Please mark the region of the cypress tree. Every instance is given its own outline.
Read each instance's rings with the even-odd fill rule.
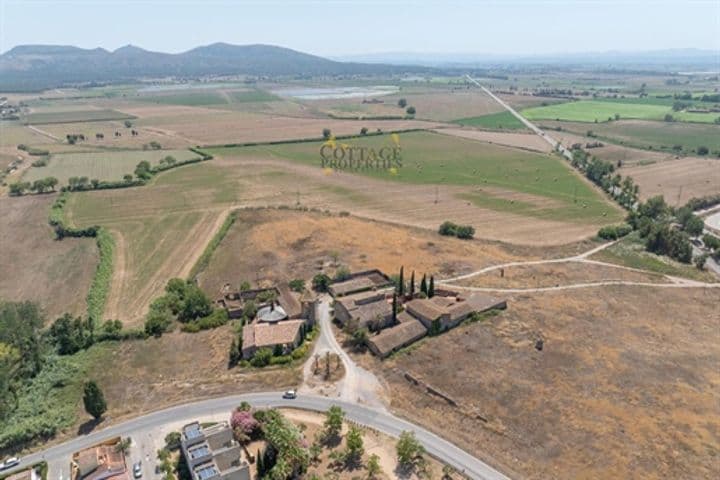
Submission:
[[[404,295],[404,268],[405,267],[401,266],[399,274],[399,277],[397,293],[401,296]]]
[[[96,420],[100,419],[107,409],[107,407],[104,395],[97,383],[93,381],[87,381],[84,386],[84,390],[83,401],[86,412],[93,416]]]
[[[428,293],[428,290],[426,278],[426,275],[424,274],[421,280],[420,287],[420,292],[425,294],[427,297]]]
[[[393,293],[392,308],[392,321],[394,324],[397,323],[397,293]]]
[[[430,282],[428,290],[428,297],[431,298],[435,295],[434,280],[434,276],[431,275],[430,280]]]
[[[413,297],[415,292],[415,271],[413,270],[411,274],[410,287],[410,296]]]
[[[237,341],[234,337],[230,347],[228,365],[230,368],[236,366],[239,361],[239,351]]]
[[[264,456],[260,449],[258,449],[257,456],[257,478],[261,478],[265,475],[264,460]]]

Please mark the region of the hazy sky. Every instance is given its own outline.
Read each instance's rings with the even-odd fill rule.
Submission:
[[[130,43],[151,50],[177,52],[219,41],[237,44],[263,43],[280,45],[315,54],[332,55],[389,52],[531,54],[615,50],[629,51],[694,47],[720,50],[720,0],[646,1],[585,0],[495,1],[485,0],[329,1],[277,0],[257,1],[73,0],[0,0],[0,52],[21,44],[64,44],[90,48],[100,46],[111,50]]]

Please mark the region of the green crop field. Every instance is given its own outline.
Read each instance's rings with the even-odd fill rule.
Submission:
[[[145,160],[156,166],[163,157],[171,155],[179,162],[199,157],[196,153],[186,150],[158,150],[154,151],[110,151],[87,153],[61,153],[51,155],[47,167],[30,167],[22,178],[27,181],[31,181],[50,176],[58,178],[61,186],[66,184],[70,177],[86,177],[103,181],[120,181],[125,174],[133,174],[135,168],[138,163]]]
[[[155,95],[142,95],[134,98],[137,100],[147,103],[154,103],[166,105],[195,106],[228,104],[227,100],[219,93],[213,91],[201,92],[186,92],[169,94]]]
[[[530,120],[555,119],[561,120],[583,122],[604,122],[618,114],[621,119],[631,118],[636,119],[662,120],[665,114],[672,112],[670,107],[662,105],[627,103],[618,103],[603,101],[578,101],[554,105],[529,108],[522,111],[522,115]]]
[[[132,119],[136,117],[124,113],[109,109],[101,109],[99,110],[78,110],[58,111],[40,112],[27,114],[22,119],[23,123],[36,125],[58,123],[90,122],[97,121]]]
[[[699,123],[712,123],[720,117],[720,113],[714,112],[692,112],[680,111],[676,112],[672,110],[672,99],[636,99],[608,99],[571,102],[553,105],[529,108],[520,112],[530,120],[556,120],[580,122],[606,122],[617,114],[622,119],[663,120],[666,114],[671,114],[676,121]]]
[[[505,111],[476,117],[464,118],[452,121],[455,123],[468,126],[491,129],[496,129],[505,130],[503,129],[515,130],[526,129],[525,125],[513,115],[510,112]]]
[[[402,183],[495,187],[542,197],[557,202],[558,208],[542,211],[543,218],[576,222],[595,222],[612,217],[619,220],[622,216],[613,206],[558,157],[426,132],[414,132],[400,135],[400,143],[402,150],[402,167],[395,170],[377,169],[359,170],[357,174]],[[211,149],[211,153],[223,156],[235,156],[257,158],[280,158],[321,168],[320,142],[300,143]],[[498,197],[489,197],[472,193],[462,197],[485,208],[531,214],[531,205]],[[364,146],[376,149],[393,145],[387,135],[346,140],[339,142],[355,146]]]

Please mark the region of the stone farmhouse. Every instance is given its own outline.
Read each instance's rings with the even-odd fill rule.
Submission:
[[[304,331],[314,326],[316,319],[316,312],[317,300],[313,294],[306,290],[300,296],[286,285],[280,285],[272,288],[248,290],[237,292],[230,292],[226,285],[223,295],[216,303],[226,309],[230,318],[241,318],[247,305],[251,302],[256,309],[256,313],[243,328],[242,337],[242,355],[243,359],[249,359],[261,348],[279,349],[284,354],[288,353],[298,347],[302,340]]]
[[[474,313],[480,313],[493,309],[503,309],[507,307],[506,301],[480,293],[462,293],[446,290],[438,289],[432,298],[411,297],[397,298],[397,303],[401,310],[393,319],[392,304],[393,293],[392,282],[386,283],[375,280],[389,278],[376,269],[351,275],[351,279],[330,284],[329,290],[334,298],[334,313],[336,321],[343,327],[350,325],[354,328],[366,328],[372,333],[367,340],[368,347],[374,354],[382,358],[419,340],[429,333],[435,334],[454,328]]]
[[[392,286],[393,282],[390,278],[379,270],[373,269],[374,270],[363,271],[352,274],[346,279],[342,281],[332,283],[329,287],[328,291],[334,298],[374,290],[378,290],[383,288]]]
[[[181,449],[193,480],[250,480],[250,471],[248,462],[242,458],[242,449],[239,443],[234,440],[232,430],[226,421],[204,428],[198,421],[183,426],[181,434]]]

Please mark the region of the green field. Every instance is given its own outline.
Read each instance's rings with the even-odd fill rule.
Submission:
[[[463,125],[489,129],[496,129],[503,130],[507,129],[512,130],[526,129],[525,125],[513,115],[510,112],[505,111],[497,113],[474,117],[464,118],[452,121],[455,123]]]
[[[587,130],[592,130],[596,136],[602,140],[638,148],[658,150],[670,150],[677,145],[681,146],[683,151],[692,152],[700,146],[707,146],[711,152],[720,150],[720,126],[705,124],[678,122],[661,122],[632,120],[610,122],[589,126],[585,123],[561,122],[543,122],[543,125],[554,127],[560,126],[563,130],[585,136]]]
[[[528,152],[511,148],[426,132],[413,132],[399,135],[402,152],[402,166],[395,171],[381,169],[359,170],[358,174],[381,179],[404,183],[496,187],[547,198],[558,202],[556,209],[542,209],[542,217],[575,222],[593,222],[619,220],[622,216],[599,193],[585,182],[564,162],[556,156]],[[233,156],[259,158],[280,158],[321,168],[320,142],[210,149],[211,154],[228,157]],[[464,198],[483,207],[532,215],[538,206],[485,195],[468,194]],[[347,140],[342,142],[355,146],[363,146],[375,148],[392,145],[389,136],[383,135]]]
[[[102,109],[98,110],[80,110],[58,111],[32,113],[25,115],[22,119],[23,123],[38,125],[42,124],[63,123],[88,122],[101,121],[131,119],[136,117],[124,113],[109,109]]]
[[[663,120],[666,114],[671,114],[676,120],[684,122],[712,123],[720,116],[717,112],[699,113],[687,112],[683,111],[674,112],[671,107],[672,103],[667,104],[665,99],[654,99],[663,100],[662,104],[653,103],[652,99],[644,103],[638,103],[641,99],[630,101],[621,102],[616,99],[602,99],[604,100],[580,101],[524,109],[521,113],[530,120],[558,120],[580,122],[606,122],[617,114],[623,119]]]
[[[618,114],[621,119],[626,118],[641,119],[662,120],[665,114],[670,112],[671,108],[661,105],[625,103],[618,103],[603,101],[577,101],[553,105],[529,108],[522,111],[522,115],[531,120],[555,119],[580,122],[604,122]]]
[[[108,151],[93,153],[63,153],[51,155],[47,167],[33,167],[27,170],[23,178],[27,182],[50,176],[58,178],[61,186],[67,184],[69,177],[86,177],[103,181],[120,181],[125,174],[133,174],[136,165],[141,161],[146,160],[154,166],[158,164],[160,160],[166,156],[171,155],[179,162],[197,158],[197,154],[188,150],[159,150],[155,151]]]
[[[193,92],[186,92],[169,94],[155,95],[142,95],[134,98],[137,100],[147,103],[154,103],[166,105],[192,106],[215,105],[228,104],[227,99],[218,92],[210,91],[199,92],[195,91]]]
[[[229,96],[234,103],[268,102],[282,100],[281,98],[263,90],[255,89],[248,91],[233,91],[229,92]]]

